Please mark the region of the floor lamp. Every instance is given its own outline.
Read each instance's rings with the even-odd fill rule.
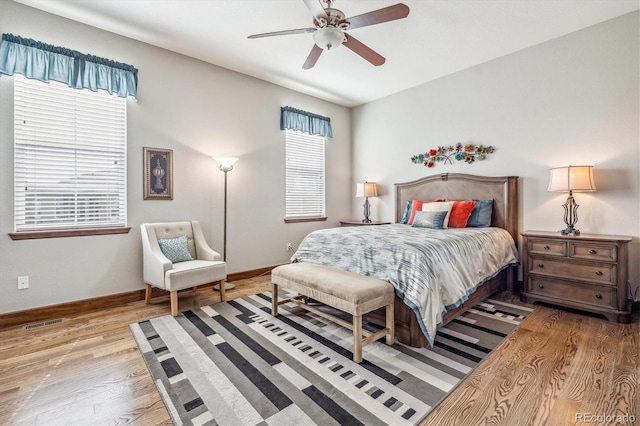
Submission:
[[[223,259],[226,263],[227,241],[227,173],[232,170],[235,163],[237,162],[238,158],[232,157],[219,157],[214,159],[218,165],[218,169],[224,173],[224,214],[223,237]],[[225,282],[225,290],[229,290],[235,288],[235,285],[231,283]],[[214,285],[214,290],[220,291],[220,285]]]

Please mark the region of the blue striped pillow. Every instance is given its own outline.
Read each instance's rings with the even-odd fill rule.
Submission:
[[[444,229],[444,221],[449,211],[416,211],[415,215],[414,220],[411,226],[416,227],[438,229]]]

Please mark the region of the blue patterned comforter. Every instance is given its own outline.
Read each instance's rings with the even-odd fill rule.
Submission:
[[[518,253],[511,235],[502,228],[452,228],[441,230],[413,227],[401,224],[388,225],[332,228],[311,232],[302,242],[292,257],[291,262],[312,262],[374,277],[390,282],[395,288],[396,294],[415,312],[424,334],[432,346],[437,327],[447,310],[458,306],[468,299],[469,294],[473,293],[478,285],[493,277],[506,267],[518,263]]]

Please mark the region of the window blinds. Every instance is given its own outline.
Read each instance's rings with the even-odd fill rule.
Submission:
[[[105,93],[71,89],[61,84],[52,82],[47,84],[16,75],[14,79],[14,169],[15,227],[17,231],[126,226],[126,99]]]
[[[302,218],[325,217],[325,138],[294,131],[286,131],[286,218]]]

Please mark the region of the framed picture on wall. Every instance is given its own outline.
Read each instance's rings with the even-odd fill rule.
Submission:
[[[144,164],[143,168],[144,178],[144,192],[143,199],[169,200],[173,200],[173,170],[172,157],[173,151],[168,149],[163,149],[143,147],[143,152]]]

